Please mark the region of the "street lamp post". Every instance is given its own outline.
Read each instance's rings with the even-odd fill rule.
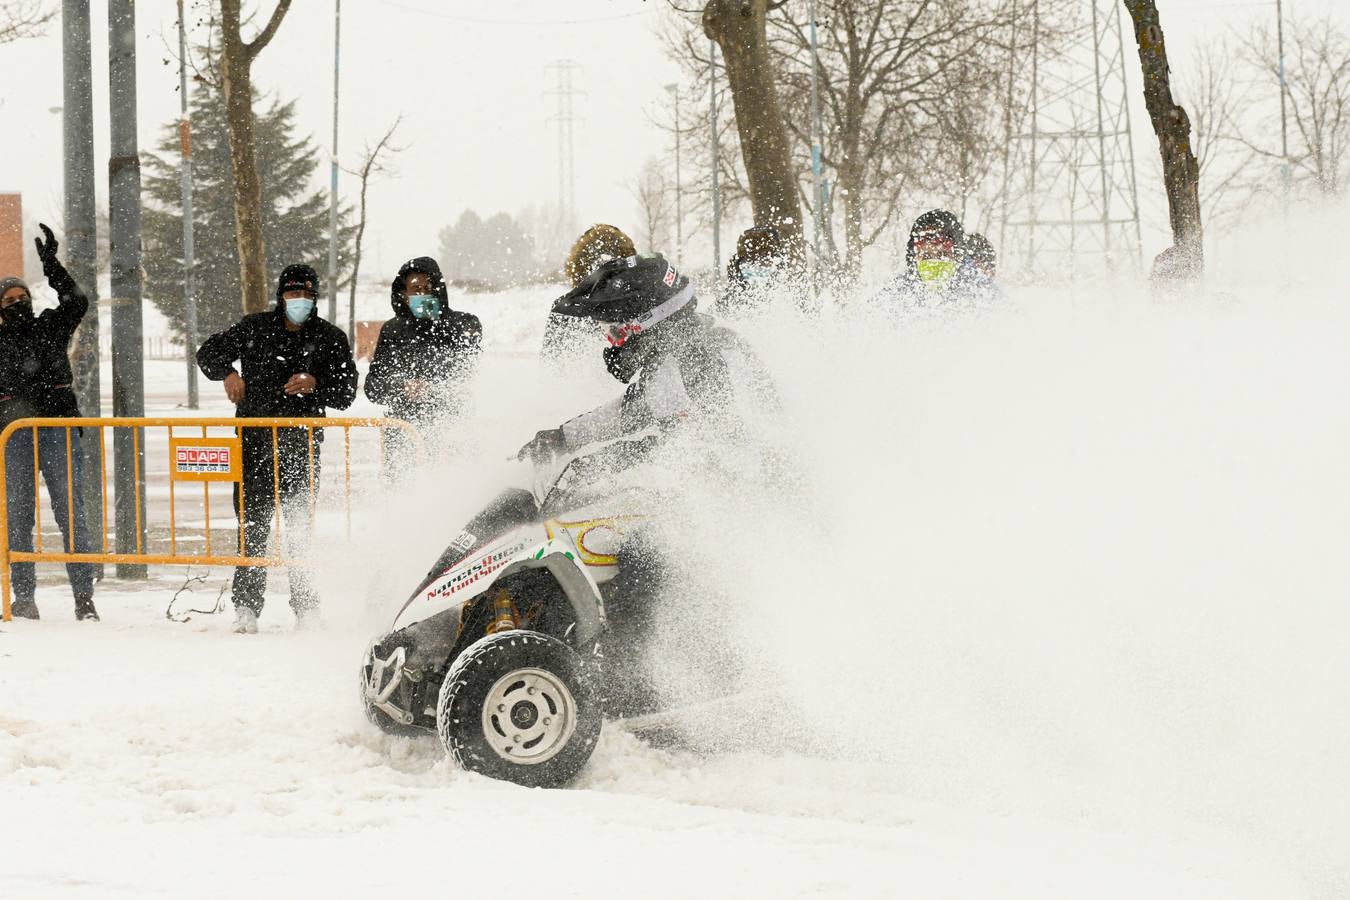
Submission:
[[[1278,67],[1281,117],[1282,163],[1281,171],[1285,213],[1287,214],[1289,196],[1291,188],[1291,169],[1289,160],[1287,118],[1287,104],[1286,95],[1287,91],[1284,46],[1284,34],[1282,8],[1282,0],[1276,0],[1277,21]]]
[[[679,84],[667,84],[666,89],[672,99],[672,107],[674,112],[675,144],[676,209],[676,229],[675,260],[677,265],[681,264],[683,243],[682,228],[682,189],[681,166],[681,133],[679,115]]]
[[[821,245],[823,226],[824,191],[822,186],[823,164],[822,156],[823,130],[820,114],[819,83],[819,68],[816,15],[816,1],[812,0],[810,10],[810,37],[812,61],[811,78],[812,177],[813,181],[814,229],[814,249],[817,273],[821,267]]]
[[[719,142],[717,124],[716,81],[716,64],[717,44],[710,38],[709,74],[710,78],[710,104],[711,148],[713,215],[712,229],[713,235],[713,282],[719,282],[721,269],[720,238],[721,203],[719,180]]]
[[[338,180],[339,71],[340,27],[340,0],[335,0],[334,35],[334,52],[332,152],[330,164],[329,255],[327,288],[329,293],[328,318],[330,322],[336,322],[337,308],[338,253],[337,247],[338,207],[337,187]]]
[[[184,288],[185,310],[185,355],[187,382],[188,409],[197,409],[199,405],[197,370],[195,355],[197,339],[197,314],[194,277],[194,246],[193,185],[191,129],[187,91],[186,60],[186,27],[182,0],[177,0],[180,65],[180,108],[181,190],[183,217]]]

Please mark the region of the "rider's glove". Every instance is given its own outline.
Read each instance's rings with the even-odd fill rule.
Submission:
[[[517,459],[522,461],[528,458],[537,465],[550,463],[559,455],[565,452],[566,444],[561,427],[539,431],[535,437],[521,448],[517,455]]]

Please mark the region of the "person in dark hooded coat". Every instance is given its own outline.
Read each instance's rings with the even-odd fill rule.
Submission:
[[[357,385],[356,365],[345,332],[317,315],[318,277],[312,266],[297,264],[286,267],[279,277],[274,310],[246,315],[235,325],[206,339],[196,354],[200,370],[209,380],[222,382],[238,417],[323,417],[327,408],[344,410],[354,401]],[[245,556],[266,557],[276,498],[280,498],[291,558],[303,560],[307,556],[311,491],[318,492],[322,431],[315,428],[312,445],[308,428],[277,428],[275,462],[272,431],[263,427],[242,429],[242,482],[235,485],[235,504],[244,533]],[[235,633],[256,634],[267,580],[267,568],[240,565],[233,576],[232,596],[236,612]],[[291,592],[290,603],[302,628],[318,624],[318,597],[309,572],[298,565],[288,567]]]
[[[39,225],[46,238],[34,240],[49,284],[58,296],[58,306],[35,315],[28,286],[14,275],[0,279],[0,427],[26,417],[63,418],[80,417],[67,350],[90,302],[57,257],[58,243],[48,226]],[[37,466],[47,485],[54,517],[63,537],[63,548],[78,553],[93,553],[95,546],[84,512],[81,441],[82,428],[38,428]],[[16,430],[5,447],[9,550],[32,552],[36,506],[33,430]],[[22,618],[40,618],[34,597],[36,584],[34,562],[19,562],[11,565],[12,614]],[[67,563],[78,620],[99,620],[93,601],[95,565],[87,563]],[[76,500],[68,509],[71,494]]]
[[[915,312],[950,308],[957,309],[978,307],[992,299],[989,280],[981,275],[969,257],[964,228],[956,215],[946,210],[933,209],[915,219],[906,247],[905,271],[881,292],[877,299],[878,304],[905,312]]]
[[[719,313],[728,314],[742,313],[765,305],[771,298],[773,291],[782,287],[792,278],[785,246],[777,229],[770,226],[749,228],[738,237],[736,254],[728,264],[724,290],[718,304]]]
[[[370,401],[386,408],[390,417],[414,424],[425,431],[460,414],[483,342],[483,325],[474,314],[451,309],[442,269],[430,256],[420,256],[403,263],[389,288],[390,305],[394,307],[394,317],[382,325],[366,379],[366,395]],[[404,466],[408,449],[403,445],[402,432],[391,428],[385,437],[386,463],[395,474]]]

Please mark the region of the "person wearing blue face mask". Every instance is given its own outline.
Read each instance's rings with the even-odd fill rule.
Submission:
[[[786,286],[790,279],[783,242],[777,229],[771,226],[748,228],[737,240],[737,252],[728,264],[725,290],[719,301],[718,311],[732,316],[762,307],[771,300],[775,291]]]
[[[279,276],[274,310],[247,315],[233,326],[208,338],[197,352],[198,366],[208,379],[221,382],[239,417],[323,417],[328,409],[346,410],[356,397],[357,368],[345,332],[318,316],[316,305],[320,287],[316,271],[306,264],[287,266]],[[303,559],[308,530],[310,485],[318,486],[322,431],[315,430],[312,455],[307,428],[279,428],[274,462],[272,430],[251,428],[243,430],[242,483],[236,485],[235,507],[238,512],[241,484],[245,500],[241,523],[247,557],[266,556],[276,496],[280,496],[291,558]],[[232,594],[236,612],[236,633],[256,633],[267,580],[266,567],[238,567],[235,572]],[[291,605],[302,628],[318,624],[318,601],[308,571],[290,566]]]
[[[440,445],[431,433],[457,417],[463,409],[480,350],[483,329],[477,315],[449,308],[447,287],[438,263],[430,257],[418,257],[403,263],[391,285],[391,306],[395,315],[382,325],[365,384],[365,393],[372,402],[385,407],[388,416],[410,422],[425,433],[427,447]],[[400,429],[386,431],[386,471],[395,476],[405,474],[411,461],[405,435]]]

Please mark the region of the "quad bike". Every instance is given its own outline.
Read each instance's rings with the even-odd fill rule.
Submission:
[[[507,489],[464,527],[399,610],[389,630],[370,646],[362,669],[361,694],[367,717],[385,731],[397,734],[436,733],[453,759],[467,770],[528,786],[553,787],[567,784],[589,760],[608,709],[601,644],[608,631],[606,596],[616,577],[621,544],[641,520],[641,495],[607,488],[601,460],[594,456],[571,461],[554,479],[536,484],[532,490]]]

